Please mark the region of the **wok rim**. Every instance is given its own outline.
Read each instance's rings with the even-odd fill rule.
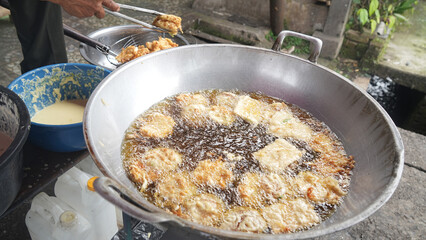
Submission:
[[[358,214],[342,222],[336,223],[323,229],[312,229],[305,231],[290,233],[273,234],[255,233],[250,233],[219,229],[219,228],[206,226],[180,218],[175,215],[169,213],[147,201],[145,203],[137,202],[152,212],[167,213],[170,217],[170,222],[184,223],[185,228],[195,229],[203,233],[224,237],[243,239],[292,239],[296,238],[301,239],[311,238],[329,234],[348,228],[362,221],[373,214],[385,204],[393,194],[399,183],[402,175],[404,162],[404,148],[401,136],[396,126],[390,117],[377,101],[360,88],[343,76],[323,66],[295,56],[263,48],[251,46],[227,44],[200,44],[196,45],[190,45],[164,50],[149,54],[124,64],[116,69],[103,80],[93,92],[87,104],[83,121],[84,137],[89,151],[93,159],[103,174],[119,182],[122,182],[103,167],[95,150],[92,146],[88,135],[88,131],[86,123],[90,120],[90,112],[93,100],[109,81],[126,69],[134,65],[136,65],[162,54],[167,54],[173,51],[179,51],[191,48],[243,48],[266,53],[277,54],[282,56],[296,59],[303,64],[309,64],[314,66],[322,71],[326,71],[338,77],[339,79],[344,81],[358,91],[371,102],[382,116],[393,137],[395,148],[394,166],[391,178],[379,196],[366,208]]]

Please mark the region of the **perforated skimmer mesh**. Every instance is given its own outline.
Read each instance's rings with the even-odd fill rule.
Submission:
[[[156,41],[160,37],[166,38],[170,38],[180,46],[183,45],[188,45],[189,43],[183,36],[179,35],[172,37],[167,33],[163,33],[155,31],[148,32],[143,32],[127,36],[117,41],[110,46],[109,52],[106,56],[109,62],[117,67],[123,63],[118,62],[115,58],[122,50],[122,49],[126,48],[130,46],[137,46],[144,45],[148,42]]]

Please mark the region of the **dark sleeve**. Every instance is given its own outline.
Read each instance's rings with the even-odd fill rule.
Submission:
[[[9,0],[12,19],[15,25],[19,39],[21,43],[24,59],[21,63],[21,72],[23,73],[42,66],[58,63],[67,62],[67,57],[62,22],[61,6],[46,1],[34,0]]]

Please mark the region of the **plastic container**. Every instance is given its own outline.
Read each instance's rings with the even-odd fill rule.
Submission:
[[[78,213],[65,203],[56,197],[51,197],[43,192],[34,197],[29,211],[26,216],[25,221],[32,240],[63,240],[86,239],[90,236],[91,230],[91,225],[82,215]]]
[[[91,156],[88,156],[88,157],[79,162],[75,167],[88,174],[94,176],[104,176],[94,162],[94,161]],[[121,229],[124,225],[123,226],[122,212],[120,208],[115,207],[117,224],[118,229]]]
[[[89,156],[82,160],[77,164],[76,163],[75,167],[88,174],[92,176],[103,176],[102,172],[101,172],[95,164],[91,156],[89,154]]]
[[[92,227],[92,234],[87,238],[88,240],[92,239],[96,240],[111,239],[116,234],[118,230],[116,216],[115,206],[111,204],[95,192],[91,191],[87,188],[87,182],[92,176],[75,167],[74,167],[58,178],[54,188],[55,195],[85,217],[90,223]]]

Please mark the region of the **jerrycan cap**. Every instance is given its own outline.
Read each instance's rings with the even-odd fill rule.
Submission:
[[[96,179],[100,177],[95,176],[95,177],[90,178],[87,182],[87,188],[91,191],[95,192],[94,186],[93,184]]]
[[[61,226],[66,227],[66,228],[74,226],[77,221],[77,215],[74,211],[68,210],[62,213],[59,218]]]

